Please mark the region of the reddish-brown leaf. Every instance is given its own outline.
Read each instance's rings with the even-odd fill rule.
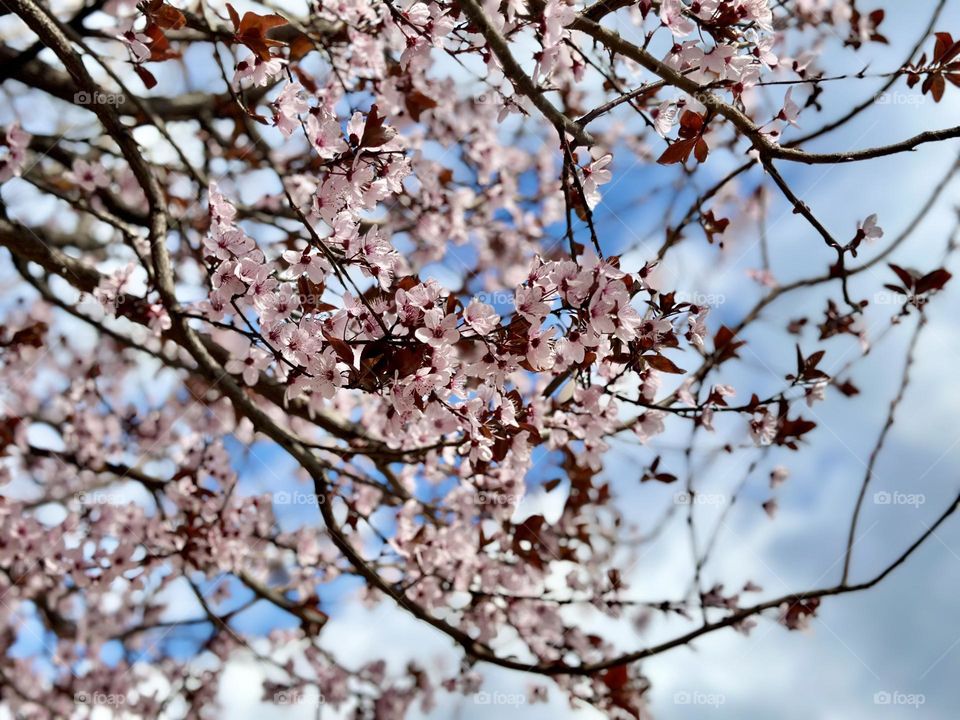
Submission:
[[[704,123],[704,118],[695,112],[690,111],[686,111],[681,115],[679,132],[681,136],[687,138],[699,135],[702,131]]]
[[[151,89],[157,85],[157,81],[153,74],[143,67],[142,65],[137,64],[133,66],[135,71],[141,79],[147,89]]]
[[[673,374],[681,374],[685,372],[668,358],[659,354],[642,356],[648,365],[661,372]]]
[[[151,40],[149,45],[150,53],[149,61],[154,62],[159,62],[180,57],[181,53],[172,49],[168,40],[159,26],[153,23],[149,23],[143,31]]]
[[[930,91],[935,102],[939,103],[941,100],[945,92],[946,85],[944,77],[940,73],[932,76],[932,81]]]
[[[701,225],[704,231],[707,235],[708,241],[712,244],[714,241],[714,236],[718,234],[723,235],[731,220],[724,218],[716,218],[712,209],[702,214]]]
[[[947,282],[951,279],[952,274],[944,268],[939,268],[925,275],[917,281],[915,290],[917,294],[921,294],[942,289]]]
[[[142,7],[143,11],[149,20],[161,28],[174,30],[182,28],[186,23],[186,19],[181,11],[162,0],[149,0]]]
[[[666,165],[686,162],[694,148],[697,141],[695,137],[690,139],[673,141],[657,161],[660,165]]]
[[[842,382],[834,384],[835,386],[844,396],[850,397],[858,395],[860,391],[858,387],[848,379]]]
[[[378,104],[373,104],[367,117],[361,139],[356,139],[355,135],[351,135],[351,141],[361,148],[373,148],[380,147],[394,137],[396,131],[392,128],[385,126],[385,118],[379,114]]]
[[[284,46],[283,42],[265,37],[269,29],[286,25],[288,21],[280,15],[273,14],[263,15],[248,11],[243,15],[242,19],[230,3],[226,3],[235,32],[234,40],[248,47],[260,60],[269,60],[271,47]]]
[[[715,352],[720,363],[735,357],[739,357],[736,350],[747,343],[745,341],[734,340],[735,336],[732,330],[725,326],[721,326],[714,338]]]
[[[613,691],[620,690],[630,681],[626,664],[613,667],[606,671],[603,676],[603,682]]]
[[[888,265],[896,274],[906,288],[912,290],[917,280],[911,272],[893,263],[888,263]]]
[[[405,102],[407,110],[411,117],[415,122],[419,122],[422,113],[427,110],[436,108],[438,104],[436,100],[418,90],[414,89],[405,94]]]
[[[702,163],[706,161],[708,155],[709,149],[707,144],[702,137],[699,137],[695,145],[694,154],[698,162]]]
[[[955,43],[950,33],[944,32],[937,32],[935,35],[936,39],[933,57],[933,63],[939,63],[944,62],[944,59]]]

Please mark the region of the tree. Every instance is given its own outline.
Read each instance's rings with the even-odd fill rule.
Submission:
[[[0,421],[6,491],[0,513],[4,702],[25,717],[80,717],[93,704],[114,704],[141,716],[215,716],[217,676],[235,653],[250,653],[284,678],[265,686],[265,697],[281,704],[308,691],[360,717],[399,718],[439,690],[474,694],[485,666],[528,673],[534,700],[555,691],[616,717],[645,717],[647,682],[639,663],[714,632],[747,631],[763,618],[802,629],[825,598],[871,589],[904,563],[955,511],[956,500],[879,574],[861,577],[853,563],[858,523],[873,471],[907,388],[927,302],[951,280],[945,263],[915,270],[885,263],[910,239],[960,165],[930,180],[928,198],[909,227],[886,240],[875,207],[856,228],[828,228],[786,180],[785,166],[864,163],[960,137],[960,127],[929,130],[884,146],[811,152],[892,91],[910,90],[937,103],[960,82],[960,42],[940,30],[941,0],[915,45],[885,36],[884,12],[850,0],[657,0],[315,3],[302,15],[266,3],[246,9],[200,0],[89,1],[55,11],[36,0],[5,0],[2,76],[9,103],[3,139],[0,244],[24,302],[4,305],[0,358],[6,391]],[[772,597],[750,582],[739,592],[704,579],[719,530],[697,533],[698,499],[710,482],[657,449],[657,435],[684,426],[688,461],[711,432],[743,463],[743,487],[760,474],[775,488],[789,472],[762,464],[810,446],[818,424],[803,409],[835,391],[853,397],[852,361],[833,373],[822,362],[829,339],[863,340],[867,302],[853,282],[868,276],[894,309],[887,326],[913,323],[904,369],[851,512],[841,576],[825,585]],[[395,604],[458,646],[463,666],[439,674],[415,663],[397,677],[376,660],[354,668],[320,645],[331,596],[357,588],[366,602]],[[716,254],[740,216],[757,220],[762,252],[759,299],[736,320],[709,318],[710,301],[665,287],[659,268],[683,245]],[[774,357],[797,364],[774,391],[726,382],[766,308],[815,286],[831,293],[823,317],[792,322]],[[638,601],[622,551],[642,545],[675,518],[689,526],[692,578],[685,597]],[[670,196],[656,251],[615,247],[595,218],[607,192],[639,162],[648,180],[627,201]],[[772,274],[765,208],[779,198],[807,222],[809,253],[823,255],[825,271],[781,285]],[[603,472],[611,442],[634,437],[638,471],[624,481],[672,497],[661,523],[640,528]],[[689,626],[670,639],[628,651],[570,619],[570,608],[587,608],[627,623],[682,618]],[[904,45],[904,64],[883,73],[823,67],[817,49],[828,42],[860,51],[887,41]],[[295,465],[298,482],[252,491],[243,480],[262,456]],[[41,624],[52,640],[31,659],[11,653],[19,612]],[[297,622],[256,638],[235,628],[237,617],[270,605]],[[799,134],[816,123],[823,95],[840,82],[850,96],[874,81],[841,117]],[[558,518],[516,512],[533,489],[562,500]],[[196,617],[168,619],[169,590],[179,584],[194,593]],[[310,511],[292,531],[280,521],[294,503]],[[732,168],[696,190],[711,164]],[[171,653],[162,641],[174,633],[190,651]],[[277,651],[292,646],[299,660],[278,660]]]

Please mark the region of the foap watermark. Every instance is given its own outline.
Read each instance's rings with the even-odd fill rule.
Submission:
[[[912,93],[904,93],[903,92],[885,92],[874,96],[874,104],[883,105],[914,106],[923,104],[927,101],[923,95]]]
[[[878,505],[885,505],[910,506],[918,508],[926,502],[925,495],[918,493],[906,493],[898,491],[891,492],[887,491],[879,491],[874,494],[873,499],[874,503]]]
[[[286,689],[276,690],[272,695],[272,702],[277,705],[297,705],[307,703],[314,705],[321,705],[325,704],[325,699],[322,693],[319,693],[317,698],[310,696],[302,690],[297,688],[284,688]]]
[[[478,491],[470,497],[470,502],[473,504],[490,506],[491,505],[496,505],[511,506],[516,504],[521,500],[521,495],[506,493],[497,493],[485,491]]]
[[[673,500],[675,505],[722,505],[726,503],[726,495],[713,493],[697,493],[679,492],[674,495]]]
[[[322,308],[326,311],[332,308],[324,294],[308,293],[294,293],[290,296],[292,302],[296,307],[305,309]]]
[[[119,105],[126,102],[126,96],[121,93],[106,93],[98,91],[92,92],[80,91],[74,94],[74,104],[87,106],[92,105]]]
[[[473,294],[473,299],[486,304],[494,306],[508,306],[513,307],[515,302],[515,296],[513,292],[501,291],[496,291],[492,292],[481,292]]]
[[[881,291],[874,294],[873,300],[876,305],[889,305],[900,306],[911,305],[919,308],[926,304],[930,299],[930,294],[926,293],[920,294],[909,294],[891,291]]]
[[[709,293],[678,291],[675,295],[675,301],[681,303],[685,302],[700,307],[718,307],[726,303],[727,298],[724,294],[718,293]]]
[[[508,97],[495,90],[491,89],[473,96],[474,102],[478,105],[484,105],[498,108],[511,107],[518,107],[517,100],[513,97]]]
[[[681,110],[687,109],[702,112],[702,108],[698,108],[697,105],[704,106],[708,106],[716,101],[716,97],[708,90],[691,93],[687,93],[685,98],[678,99],[675,104]]]
[[[273,494],[273,505],[301,505],[316,506],[325,503],[326,498],[320,494],[300,491],[286,492],[288,491],[282,491]]]
[[[113,294],[109,293],[96,294],[88,292],[81,292],[75,304],[76,308],[85,312],[90,312],[103,311],[114,316],[118,315],[121,307],[127,302],[127,296],[122,293]]]
[[[674,693],[673,698],[674,704],[679,705],[692,705],[717,708],[725,704],[725,695],[718,693],[711,693],[699,691],[691,691],[685,690]]]
[[[120,707],[127,703],[126,695],[113,693],[106,693],[99,691],[88,692],[84,691],[75,692],[74,699],[76,704],[93,706],[114,707]]]
[[[79,491],[75,496],[81,505],[95,505],[118,504],[123,503],[123,498],[120,493],[99,489]]]
[[[527,701],[526,695],[522,693],[511,693],[496,691],[491,692],[485,691],[480,691],[473,696],[474,703],[480,705],[489,705],[519,707],[525,705]]]
[[[917,693],[907,693],[899,691],[880,691],[874,694],[873,699],[874,704],[879,705],[891,705],[904,706],[918,708],[925,704],[925,695]]]

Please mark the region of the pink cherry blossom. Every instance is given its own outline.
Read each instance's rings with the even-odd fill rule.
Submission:
[[[97,188],[109,186],[109,179],[105,169],[100,165],[96,163],[91,163],[79,158],[74,161],[71,173],[75,182],[87,193],[93,193]]]
[[[877,214],[870,214],[863,222],[858,224],[858,234],[868,241],[876,240],[883,237],[884,233],[877,223]]]
[[[248,342],[247,341],[245,348],[227,362],[224,369],[229,373],[241,375],[245,384],[249,386],[256,384],[259,379],[260,373],[270,366],[270,354]]]
[[[0,157],[0,184],[14,177],[19,177],[26,160],[26,151],[30,143],[31,135],[22,130],[19,124],[15,122],[6,128],[3,144],[6,148],[6,154]]]
[[[464,319],[467,324],[471,328],[479,335],[486,335],[499,325],[500,318],[491,306],[485,303],[479,301],[473,298],[464,310]]]
[[[457,323],[457,317],[451,314],[446,316],[440,308],[432,308],[424,313],[424,326],[416,330],[415,334],[417,338],[433,347],[438,347],[455,343],[460,337],[460,332],[456,329]]]
[[[660,16],[661,20],[671,31],[676,37],[681,38],[687,36],[696,29],[694,24],[684,13],[685,7],[680,0],[663,0],[660,5]]]

